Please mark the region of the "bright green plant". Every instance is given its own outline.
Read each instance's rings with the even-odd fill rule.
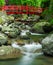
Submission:
[[[9,0],[8,3],[8,4],[13,5],[26,5],[31,6],[40,7],[42,6],[40,5],[45,6],[41,4],[50,0]]]
[[[48,2],[50,0],[21,0],[21,3],[24,5],[34,6],[37,7],[42,7],[40,6],[45,7],[43,6],[46,5],[41,3]]]
[[[44,3],[44,2],[48,2],[50,0],[36,0],[36,4],[35,2],[36,6],[37,7],[41,7],[41,4],[43,8],[45,4]]]
[[[35,2],[36,4],[35,0],[21,0],[22,5],[34,6],[35,6]]]
[[[5,0],[0,0],[0,6],[4,6],[5,4]]]

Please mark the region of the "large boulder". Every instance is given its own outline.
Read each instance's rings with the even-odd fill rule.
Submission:
[[[50,23],[48,22],[46,22],[42,21],[44,22],[39,22],[35,24],[32,28],[35,32],[40,33],[48,33],[52,31],[52,27]]]
[[[1,60],[6,59],[19,58],[21,56],[21,52],[17,47],[17,49],[10,46],[1,46],[0,49],[0,59],[3,59]]]
[[[50,35],[44,39],[42,41],[42,46],[43,52],[46,56],[47,55],[53,56],[53,34]]]

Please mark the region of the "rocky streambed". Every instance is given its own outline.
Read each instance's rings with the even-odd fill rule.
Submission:
[[[16,18],[17,16],[15,16],[9,15],[9,16],[4,12],[0,12],[0,17],[1,15],[0,20],[0,65],[12,65],[10,64],[15,65],[53,65],[53,25],[52,25],[47,21],[43,20],[39,20],[40,18],[41,17],[36,15],[34,16],[35,15],[32,16],[22,15],[20,19],[19,16],[18,16],[17,20],[13,18],[15,17]],[[24,21],[30,22],[28,21],[33,21],[33,24],[32,22],[28,24],[27,23],[23,23],[23,21],[26,22]],[[37,24],[36,22],[37,20]],[[48,35],[49,34],[51,35]]]

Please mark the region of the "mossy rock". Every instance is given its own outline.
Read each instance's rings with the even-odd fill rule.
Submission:
[[[9,59],[17,58],[21,57],[21,51],[18,49],[14,48],[10,46],[1,46],[0,49],[0,60],[4,60]]]
[[[3,32],[9,36],[10,37],[14,38],[18,36],[18,34],[19,36],[21,31],[20,30],[16,28],[11,28],[6,26],[2,28],[2,32]]]
[[[52,28],[49,22],[46,22],[42,21],[44,22],[39,22],[35,24],[32,28],[35,32],[40,33],[47,33],[51,32],[51,28]]]

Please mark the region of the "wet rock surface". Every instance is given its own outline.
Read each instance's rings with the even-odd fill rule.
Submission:
[[[50,35],[44,39],[42,41],[42,45],[43,53],[46,55],[53,56],[53,34]]]

